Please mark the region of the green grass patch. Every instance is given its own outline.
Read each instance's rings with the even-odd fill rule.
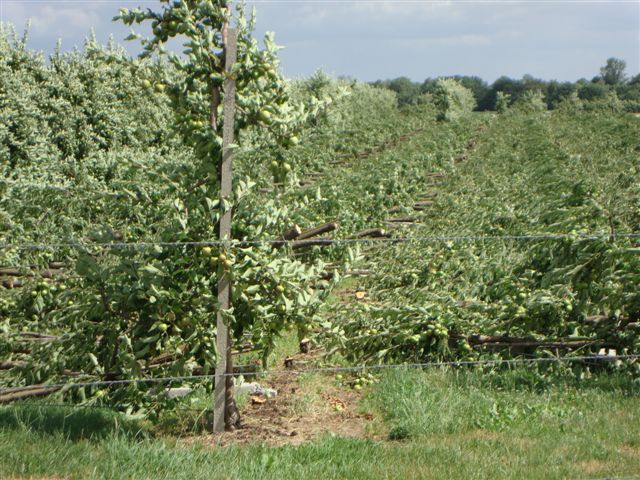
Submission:
[[[597,478],[637,475],[640,471],[640,385],[620,375],[595,374],[588,378],[574,377],[569,373],[550,375],[526,367],[497,372],[464,370],[432,371],[400,370],[384,372],[375,386],[371,387],[361,408],[382,418],[378,433],[393,440],[347,439],[330,436],[301,446],[272,447],[261,445],[222,447],[182,441],[176,437],[154,435],[147,425],[112,412],[94,409],[0,408],[0,478],[50,476],[69,478],[263,478],[267,479],[322,478]]]

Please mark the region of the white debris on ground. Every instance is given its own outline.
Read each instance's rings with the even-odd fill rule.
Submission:
[[[277,396],[277,390],[272,388],[267,388],[255,382],[249,383],[243,383],[235,387],[236,395],[243,393],[250,395],[262,395],[268,398]]]
[[[176,398],[184,397],[192,393],[194,389],[187,387],[182,387],[180,388],[169,388],[165,390],[165,393],[167,397],[171,399]]]
[[[613,357],[617,356],[617,353],[615,349],[609,349],[601,348],[598,353],[598,356],[606,356]]]
[[[276,389],[264,387],[258,383],[252,382],[254,383],[242,383],[235,386],[235,392],[236,396],[240,394],[257,395],[261,395],[267,398],[275,397],[278,393]],[[187,387],[181,387],[177,388],[169,388],[165,389],[166,396],[171,399],[184,397],[190,394],[194,391],[193,388]]]

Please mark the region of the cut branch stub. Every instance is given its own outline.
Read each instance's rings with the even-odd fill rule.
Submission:
[[[414,217],[405,216],[407,217],[399,217],[391,218],[386,220],[387,222],[396,223],[416,223],[417,219]]]
[[[7,267],[3,267],[1,268],[0,269],[0,276],[33,276],[33,273],[29,271],[21,270],[17,268]]]
[[[9,280],[5,280],[1,283],[3,287],[7,289],[20,288],[24,286],[24,284],[21,280],[11,279],[7,279]]]
[[[338,225],[336,221],[330,222],[314,228],[306,230],[302,232],[298,235],[297,240],[303,240],[308,239],[330,232],[334,231],[338,229]]]
[[[9,370],[17,367],[21,367],[27,364],[26,363],[26,362],[3,361],[1,362],[0,363],[0,370]]]
[[[295,223],[291,228],[284,232],[280,240],[273,241],[272,246],[276,248],[280,247],[284,245],[289,241],[293,240],[299,237],[303,230]]]
[[[284,233],[282,238],[285,240],[292,240],[298,238],[302,233],[302,229],[296,224],[293,225],[293,226]]]
[[[357,232],[350,237],[356,239],[361,238],[388,238],[392,236],[381,228],[370,228]]]
[[[0,394],[0,403],[6,403],[27,398],[42,396],[46,396],[51,394],[61,389],[61,387],[56,387],[34,386],[34,388],[27,389],[21,388],[17,391],[12,392],[10,388],[1,393]]]
[[[326,246],[331,245],[336,241],[329,237],[319,237],[321,238],[316,238],[300,240],[296,240],[290,243],[293,249],[300,249],[307,248],[315,246]]]
[[[539,340],[528,338],[500,336],[472,335],[467,340],[471,345],[478,346],[484,346],[490,348],[505,348],[516,347],[572,349],[591,346],[608,347],[614,348],[620,346],[615,343],[601,339],[576,340],[562,339],[557,339]]]

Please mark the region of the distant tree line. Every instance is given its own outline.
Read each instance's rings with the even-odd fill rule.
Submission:
[[[601,69],[599,74],[590,80],[583,79],[573,82],[545,81],[526,74],[521,80],[502,76],[490,85],[478,76],[458,76],[446,77],[456,80],[473,93],[478,111],[494,110],[501,108],[501,102],[506,98],[511,105],[520,99],[533,93],[542,94],[544,101],[549,109],[554,109],[564,100],[573,97],[585,101],[595,101],[609,99],[614,96],[626,111],[640,112],[640,74],[628,78],[625,72],[626,61],[615,58],[609,58]],[[371,83],[377,87],[386,88],[396,92],[399,105],[419,104],[426,95],[433,94],[436,88],[438,79],[428,78],[421,83],[412,81],[406,77],[401,77],[391,80],[379,80]]]

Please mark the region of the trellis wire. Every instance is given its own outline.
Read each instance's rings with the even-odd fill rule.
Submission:
[[[456,0],[456,3],[469,4],[502,4],[506,5],[531,4],[591,4],[614,3],[626,4],[629,3],[637,3],[637,0]],[[381,4],[388,3],[388,0],[249,0],[253,4],[320,4]],[[116,4],[139,3],[141,0],[3,0],[4,3],[31,3],[35,4],[48,2],[53,3],[84,4],[92,3],[105,4]],[[446,2],[446,0],[395,0],[393,1],[402,4],[436,4]]]
[[[229,248],[237,248],[266,245],[291,245],[302,246],[309,244],[314,246],[352,244],[389,243],[412,243],[472,242],[495,241],[560,240],[572,239],[579,240],[632,239],[640,239],[640,233],[605,233],[599,234],[561,233],[559,234],[500,235],[466,235],[378,238],[313,239],[294,240],[275,239],[216,241],[187,241],[115,242],[95,243],[71,242],[20,244],[0,244],[0,249],[31,250],[40,250],[70,248],[82,249],[97,248],[130,248],[177,247],[222,246]]]
[[[117,198],[126,198],[131,197],[126,194],[113,192],[92,190],[86,190],[73,186],[60,186],[43,184],[7,181],[5,180],[0,180],[0,186],[7,185],[12,188],[24,190],[25,189],[31,189],[48,190],[65,193],[76,192],[89,193],[95,196],[105,196]]]
[[[13,404],[0,405],[0,408],[30,407],[41,408],[53,408],[64,409],[66,408],[92,410],[104,410],[113,411],[126,410],[127,406],[123,405],[106,405],[84,404],[57,403],[24,402],[20,401]],[[178,407],[180,408],[173,408],[172,411],[177,412],[183,412],[202,413],[210,407],[194,408]]]
[[[411,368],[409,369],[430,368],[483,366],[491,366],[565,362],[591,361],[595,360],[612,362],[619,360],[635,360],[640,359],[640,354],[630,354],[628,355],[601,355],[529,358],[482,360],[435,362],[392,364],[364,365],[345,367],[321,367],[297,370],[293,369],[277,370],[266,370],[258,374],[265,376],[270,375],[276,376],[283,375],[299,375],[313,373],[337,373],[360,372],[371,370],[381,370]],[[150,383],[162,383],[181,382],[197,380],[212,380],[216,378],[233,377],[241,377],[247,375],[244,373],[226,373],[218,375],[214,374],[166,377],[156,377],[137,379],[107,380],[103,381],[66,383],[39,385],[0,389],[0,395],[10,394],[30,391],[35,389],[42,390],[55,390],[90,387],[102,387]]]

